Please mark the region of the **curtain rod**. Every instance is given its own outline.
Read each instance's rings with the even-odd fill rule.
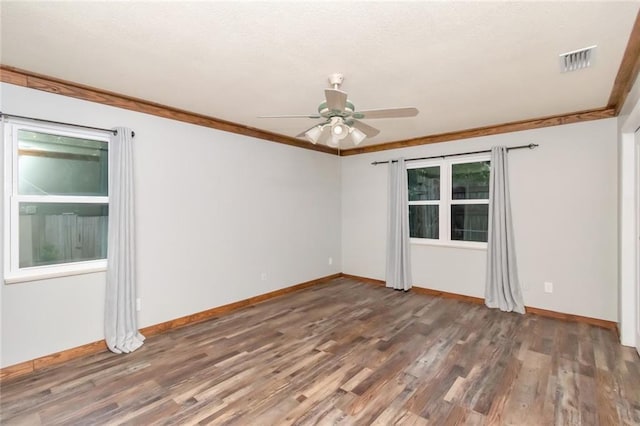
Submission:
[[[93,130],[105,132],[117,135],[117,130],[113,129],[108,129],[76,124],[56,121],[30,117],[8,114],[0,112],[0,116],[10,118],[22,119],[41,122],[75,127]],[[134,137],[136,132],[132,131],[130,136]]]
[[[405,159],[405,161],[412,161],[432,159],[439,158],[443,159],[447,157],[453,157],[458,156],[475,154],[484,153],[490,153],[492,150],[482,150],[478,151],[468,152],[463,153],[449,154],[441,155],[426,157],[415,158]],[[538,144],[532,144],[511,147],[507,147],[507,151],[517,149],[522,149],[526,148],[533,149],[539,146]],[[397,160],[389,160],[385,161],[375,161],[371,163],[372,165],[385,164],[392,162],[397,162]]]

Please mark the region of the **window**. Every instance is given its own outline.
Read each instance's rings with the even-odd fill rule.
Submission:
[[[410,237],[413,242],[454,245],[470,247],[486,247],[488,232],[488,216],[490,161],[487,156],[447,159],[407,164]]]
[[[84,131],[70,131],[65,128],[27,124],[18,122],[7,122],[5,128],[5,280],[9,282],[86,272],[104,269],[106,265],[108,210],[108,140],[105,135]]]

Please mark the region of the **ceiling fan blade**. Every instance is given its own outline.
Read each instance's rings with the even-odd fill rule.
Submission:
[[[347,93],[337,89],[325,89],[325,93],[326,103],[329,110],[333,110],[344,111],[346,106],[347,98]]]
[[[323,118],[319,115],[317,114],[313,114],[311,115],[277,115],[259,116],[256,118],[309,118],[314,119]]]
[[[371,110],[357,111],[353,113],[353,117],[359,119],[367,119],[388,118],[392,118],[411,117],[416,116],[419,112],[417,108],[411,107],[404,107],[400,108],[377,109]]]
[[[360,121],[356,120],[352,120],[352,125],[356,128],[361,131],[368,137],[373,137],[379,134],[379,130]]]

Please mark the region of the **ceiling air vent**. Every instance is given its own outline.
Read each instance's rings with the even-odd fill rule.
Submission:
[[[592,46],[564,53],[559,55],[560,61],[561,72],[569,72],[590,67],[593,62],[594,56],[594,50],[598,46],[594,45]]]

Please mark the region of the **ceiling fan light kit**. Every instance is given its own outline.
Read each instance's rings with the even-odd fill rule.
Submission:
[[[355,106],[347,98],[347,93],[338,89],[344,80],[343,74],[334,73],[329,76],[329,82],[332,87],[325,90],[325,101],[318,106],[318,114],[298,115],[263,116],[260,118],[309,118],[316,119],[321,118],[326,120],[297,135],[296,137],[304,137],[312,143],[316,145],[327,129],[330,129],[330,136],[327,140],[328,145],[334,147],[340,147],[340,142],[348,138],[357,147],[366,137],[373,137],[379,134],[379,130],[358,120],[369,119],[411,117],[418,115],[418,110],[413,107],[394,108],[356,111]]]
[[[333,137],[340,139],[344,139],[349,132],[349,127],[345,124],[343,119],[340,117],[332,117],[331,120],[331,133]]]
[[[352,127],[351,130],[351,136],[353,143],[357,146],[366,138],[366,134],[354,127]]]
[[[315,126],[305,132],[304,135],[311,143],[316,144],[321,135],[323,130],[321,127]]]

